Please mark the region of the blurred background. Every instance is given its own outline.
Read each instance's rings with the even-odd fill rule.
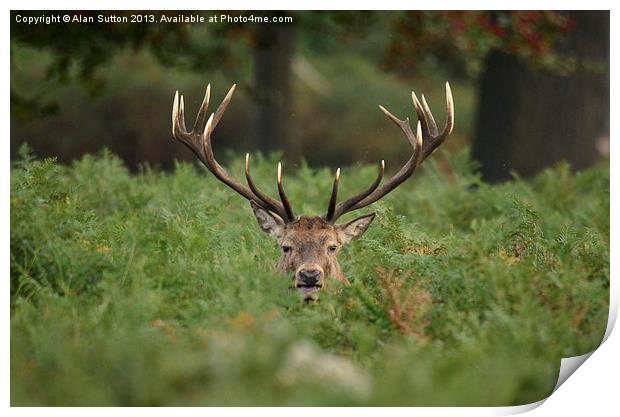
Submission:
[[[280,17],[283,23],[87,23],[26,25],[17,21],[16,16],[39,16],[53,12],[11,12],[11,158],[15,158],[20,145],[26,142],[38,157],[56,156],[62,163],[107,148],[120,156],[133,171],[147,164],[154,168],[171,169],[175,159],[194,160],[192,153],[172,139],[170,114],[175,90],[185,95],[187,125],[192,124],[208,82],[212,85],[212,109],[218,104],[233,83],[238,83],[237,94],[214,135],[215,152],[221,162],[247,151],[280,152],[287,166],[295,166],[304,160],[312,166],[344,166],[384,159],[393,170],[408,158],[408,143],[378,109],[380,103],[400,117],[416,120],[409,92],[424,93],[440,126],[445,121],[445,81],[450,80],[455,102],[455,131],[444,147],[451,150],[467,147],[486,181],[508,180],[515,174],[527,177],[563,159],[577,170],[609,157],[609,11],[563,11],[285,12],[165,12],[167,16],[189,15],[242,17]],[[83,11],[80,16],[128,16],[136,12]],[[162,13],[152,12],[158,22]]]

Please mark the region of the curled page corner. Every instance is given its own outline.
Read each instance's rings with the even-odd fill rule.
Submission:
[[[560,369],[559,372],[558,379],[552,392],[554,392],[579,368],[594,352],[595,350],[587,353],[579,356],[564,358],[561,359]]]

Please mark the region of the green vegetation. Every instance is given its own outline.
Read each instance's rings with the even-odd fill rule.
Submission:
[[[273,273],[278,247],[258,229],[248,203],[193,164],[178,164],[174,173],[167,174],[144,168],[139,175],[130,175],[119,159],[106,152],[99,156],[87,156],[67,167],[50,160],[34,160],[24,151],[11,172],[11,405],[512,405],[537,401],[550,393],[556,381],[561,357],[583,354],[599,345],[607,322],[609,282],[609,169],[604,164],[573,175],[565,164],[549,169],[530,181],[517,180],[493,187],[478,180],[465,153],[434,155],[417,176],[373,208],[379,216],[365,236],[341,252],[340,261],[352,282],[352,287],[332,286],[317,304],[304,305],[287,280]],[[303,165],[287,179],[286,188],[298,211],[313,214],[324,211],[332,177],[327,169],[315,170]],[[359,189],[373,180],[376,167],[343,170],[342,196]],[[275,188],[273,158],[255,158],[254,176],[265,189]],[[228,164],[235,175],[242,176],[242,160]]]

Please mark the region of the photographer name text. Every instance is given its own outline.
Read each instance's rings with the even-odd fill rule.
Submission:
[[[15,21],[22,24],[33,25],[68,24],[68,23],[79,24],[104,23],[133,23],[137,24],[144,23],[190,24],[231,23],[293,23],[293,16],[279,16],[259,15],[251,14],[247,15],[215,14],[208,16],[197,14],[169,14],[163,13],[153,14],[149,13],[137,14],[100,14],[66,13],[60,13],[56,14],[26,15],[15,14]]]

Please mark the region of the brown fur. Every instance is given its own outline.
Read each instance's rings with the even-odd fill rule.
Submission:
[[[336,257],[340,247],[344,243],[336,226],[328,223],[320,217],[310,217],[302,216],[296,221],[285,225],[283,234],[279,241],[281,247],[290,245],[291,249],[289,253],[282,252],[278,265],[278,270],[285,273],[297,273],[302,269],[319,269],[324,277],[332,276],[345,284],[350,284],[341,269]],[[336,253],[329,252],[329,246],[337,246]]]

